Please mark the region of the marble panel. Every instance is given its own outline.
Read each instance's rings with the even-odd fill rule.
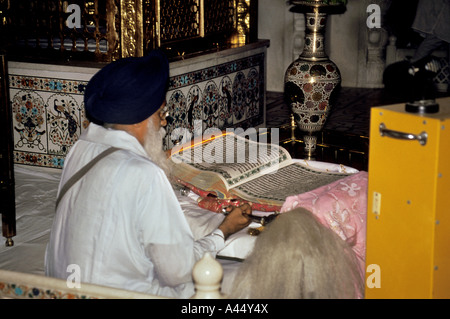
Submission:
[[[244,128],[265,126],[265,47],[254,50],[232,50],[229,55],[223,52],[208,55],[195,59],[172,63],[167,98],[169,113],[167,132],[165,139],[165,148],[173,147],[174,143],[189,134],[194,135],[202,134],[208,128],[224,129],[229,127]],[[14,162],[18,164],[59,168],[63,167],[65,157],[72,146],[87,127],[89,123],[84,112],[84,90],[89,80],[99,69],[91,68],[82,68],[9,62],[9,88],[13,119],[14,143]]]

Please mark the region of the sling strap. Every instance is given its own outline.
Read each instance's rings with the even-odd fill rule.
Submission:
[[[83,167],[77,172],[65,183],[60,192],[56,201],[55,210],[58,206],[60,201],[67,191],[82,177],[98,162],[105,157],[116,151],[120,150],[120,148],[110,147],[98,155],[87,164]]]

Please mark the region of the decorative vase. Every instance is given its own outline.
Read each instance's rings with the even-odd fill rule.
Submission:
[[[284,96],[291,109],[298,128],[305,133],[303,137],[304,144],[305,158],[314,159],[317,142],[317,133],[322,130],[329,114],[334,98],[340,87],[341,79],[338,67],[330,60],[325,51],[324,42],[324,34],[326,25],[327,15],[336,12],[337,7],[342,10],[342,6],[325,4],[321,1],[290,1],[296,5],[289,10],[296,12],[305,13],[306,33],[303,51],[298,58],[290,64],[285,74]]]

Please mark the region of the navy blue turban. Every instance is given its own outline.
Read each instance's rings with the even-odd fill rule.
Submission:
[[[146,119],[159,109],[165,100],[168,82],[169,72],[169,64],[165,55],[161,51],[155,50],[145,57],[132,57],[120,59],[109,64],[96,73],[89,82],[86,88],[84,96],[84,100],[87,118],[92,121],[98,124],[108,123],[113,124],[134,124],[139,123]]]

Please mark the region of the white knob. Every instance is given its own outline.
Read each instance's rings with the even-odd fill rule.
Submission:
[[[212,257],[210,253],[205,253],[203,257],[195,264],[192,273],[196,291],[195,295],[192,297],[195,299],[217,299],[224,298],[220,291],[220,286],[223,276],[223,269],[219,262]]]

